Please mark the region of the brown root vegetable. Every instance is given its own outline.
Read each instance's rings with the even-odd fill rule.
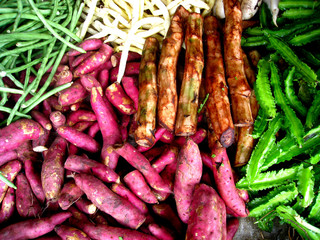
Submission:
[[[34,195],[32,191],[28,181],[24,173],[20,173],[17,175],[16,182],[17,187],[16,194],[16,208],[19,215],[23,218],[34,218],[39,216],[42,210],[40,205],[38,201]]]
[[[36,110],[32,110],[31,113],[31,115],[34,119],[36,121],[45,129],[49,130],[49,132],[52,128],[52,126],[50,122],[49,118],[48,118],[42,113]]]
[[[114,82],[106,88],[105,94],[108,99],[112,105],[116,107],[122,114],[125,114],[130,115],[135,113],[136,111],[133,100],[126,94],[119,82]]]
[[[207,113],[212,125],[213,130],[224,147],[229,147],[234,141],[234,127],[232,118],[228,93],[228,89],[225,78],[225,72],[223,59],[218,21],[214,16],[205,17],[204,24],[204,40],[206,53],[205,78],[205,86],[206,92],[209,96],[206,105]]]
[[[132,192],[122,184],[120,183],[115,183],[111,185],[111,190],[116,193],[120,196],[128,200],[129,201],[138,209],[144,214],[146,214],[148,213],[148,209],[145,203],[141,200]]]
[[[168,185],[164,183],[164,181],[159,174],[151,165],[149,161],[145,158],[143,154],[137,151],[132,145],[127,142],[121,145],[114,146],[115,151],[120,155],[132,166],[141,172],[150,186],[154,189],[157,190],[164,192],[171,192],[170,188]]]
[[[99,151],[100,150],[100,146],[98,142],[87,134],[79,131],[72,127],[66,126],[61,126],[56,129],[56,130],[58,134],[69,142],[76,146],[89,152],[95,153]]]
[[[215,181],[219,194],[224,201],[227,207],[239,217],[244,217],[248,216],[249,212],[247,208],[243,199],[239,195],[235,185],[235,182],[233,177],[232,170],[226,150],[226,149],[217,143],[214,148],[211,149],[211,154],[215,157],[212,159],[213,167],[213,172]]]
[[[197,127],[197,116],[199,97],[199,92],[202,79],[202,73],[204,65],[203,46],[202,40],[203,30],[203,20],[202,16],[198,13],[190,13],[187,22],[185,41],[186,49],[184,74],[180,92],[175,130],[175,135],[180,136],[189,136],[195,134]]]
[[[199,184],[195,189],[191,206],[191,212],[185,239],[226,239],[227,232],[226,225],[226,209],[225,204],[216,191],[211,187],[205,184]]]
[[[225,17],[224,38],[224,57],[226,68],[226,74],[229,91],[231,98],[232,113],[234,125],[240,127],[252,125],[253,123],[252,115],[250,105],[250,100],[251,90],[244,73],[244,66],[243,62],[241,44],[242,28],[241,24],[242,20],[242,16],[240,6],[240,2],[236,0],[229,0],[224,2],[224,7],[226,18]]]
[[[69,106],[82,101],[86,98],[88,94],[85,88],[84,88],[79,80],[78,80],[74,82],[70,87],[59,92],[58,101],[59,106],[60,104],[60,108],[62,107]],[[58,110],[60,109],[55,109]]]
[[[145,180],[143,176],[138,170],[135,170],[130,172],[123,177],[123,180],[131,191],[142,200],[147,203],[151,204],[155,204],[159,202],[158,201],[156,197],[153,193],[148,185]]]
[[[156,126],[156,118],[157,98],[158,100],[157,92],[157,55],[159,48],[159,43],[157,39],[153,37],[150,37],[146,39],[144,46],[141,60],[139,76],[139,95],[137,117],[138,128],[135,131],[135,140],[139,145],[143,146],[148,147],[152,146],[155,140],[154,134]]]
[[[60,224],[69,218],[72,214],[68,212],[62,212],[53,215],[49,217],[30,219],[12,224],[0,230],[0,239],[20,240],[25,239],[33,239],[44,235],[54,230],[55,226]]]
[[[41,180],[40,172],[36,170],[38,170],[35,162],[30,159],[28,159],[24,161],[24,169],[26,177],[35,196],[38,200],[40,203],[44,203],[45,199],[45,195],[42,187]]]
[[[2,202],[0,210],[0,224],[2,224],[6,222],[13,217],[15,210],[15,191],[13,188],[9,188],[6,193]]]
[[[42,166],[41,175],[41,179],[42,185],[47,201],[57,202],[64,180],[64,169],[63,165],[66,157],[67,142],[64,138],[57,136],[48,150],[43,162]]]
[[[80,156],[74,155],[69,155],[64,164],[64,168],[65,168],[72,171],[80,173],[86,173],[90,174],[92,173],[103,181],[108,182],[120,182],[120,178],[118,174],[113,170],[107,166],[97,161]]]
[[[0,130],[0,154],[2,154],[8,151],[16,149],[19,146],[24,142],[28,140],[33,140],[39,138],[43,133],[44,135],[44,131],[41,125],[33,120],[27,119],[20,119],[1,129]]]
[[[68,115],[66,123],[68,126],[72,126],[81,121],[89,121],[93,122],[96,121],[96,115],[92,111],[84,109],[80,109],[76,111],[74,111]]]
[[[182,45],[184,38],[184,28],[186,20],[188,17],[189,13],[183,6],[179,6],[173,16],[171,22],[168,32],[165,39],[163,40],[160,58],[159,61],[157,81],[159,91],[158,96],[158,107],[157,109],[158,121],[161,126],[167,129],[172,132],[174,131],[176,116],[178,100],[176,82],[176,71],[179,53],[180,53]]]
[[[54,229],[57,234],[62,238],[60,239],[67,240],[75,239],[80,240],[90,240],[86,233],[85,233],[79,229],[63,224],[62,225],[56,226]]]
[[[0,171],[5,178],[10,181],[13,182],[13,181],[21,170],[22,166],[21,162],[17,160],[13,160],[9,162],[0,167]],[[9,187],[7,184],[2,181],[0,181],[0,203],[1,203]]]
[[[86,214],[92,215],[93,214],[97,211],[97,207],[89,200],[85,198],[81,197],[83,198],[78,199],[75,203],[75,205],[76,205],[78,209]]]
[[[72,179],[70,180],[64,184],[62,188],[58,199],[58,203],[62,210],[66,210],[84,194],[84,192],[74,183],[76,182]]]
[[[179,216],[182,222],[187,223],[189,219],[190,215],[190,207],[195,186],[200,183],[202,172],[202,162],[200,152],[197,144],[193,142],[194,141],[188,138],[185,144],[184,144],[179,153],[177,166],[174,184],[174,196]]]
[[[95,205],[102,211],[110,215],[117,220],[117,221],[125,226],[135,229],[139,228],[145,220],[145,216],[127,200],[119,196],[113,192],[105,185],[98,179],[91,175],[87,174],[77,174],[74,178],[76,183],[85,193],[89,200]]]

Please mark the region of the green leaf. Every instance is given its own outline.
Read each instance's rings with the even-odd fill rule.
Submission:
[[[311,166],[307,168],[303,168],[303,165],[301,165],[298,172],[298,181],[297,183],[299,194],[301,194],[303,198],[298,198],[299,205],[304,208],[308,207],[312,202],[314,197],[314,181],[313,172],[312,170],[313,166]]]

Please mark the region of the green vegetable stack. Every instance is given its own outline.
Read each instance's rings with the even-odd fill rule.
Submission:
[[[277,20],[278,28],[271,24],[271,16],[263,5],[261,9],[260,19],[261,27],[253,27],[246,30],[243,36],[242,44],[244,48],[257,47],[266,52],[265,56],[258,62],[257,78],[254,88],[260,107],[258,117],[254,124],[253,137],[258,140],[247,166],[243,170],[244,177],[237,184],[237,188],[250,190],[251,200],[248,206],[251,217],[255,217],[260,228],[267,231],[272,231],[273,221],[278,216],[282,222],[292,225],[304,239],[320,239],[320,169],[318,163],[320,159],[320,123],[319,119],[320,111],[319,72],[320,74],[320,50],[313,47],[318,45],[320,37],[319,3],[315,1],[294,1],[284,0],[279,3],[280,14]]]

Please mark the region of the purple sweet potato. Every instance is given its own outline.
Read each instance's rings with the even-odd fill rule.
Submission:
[[[58,134],[69,142],[80,148],[93,153],[98,152],[100,148],[100,146],[98,142],[87,134],[76,130],[75,128],[67,126],[62,126],[56,129],[56,130]]]
[[[138,76],[139,72],[140,64],[140,62],[127,62],[124,74],[124,76],[134,76],[134,75]],[[115,67],[110,71],[110,78],[111,82],[115,82],[117,79],[118,74],[119,70],[119,66]]]
[[[120,182],[120,178],[118,174],[113,170],[107,166],[97,161],[80,156],[74,155],[70,155],[65,162],[64,167],[69,170],[80,173],[84,173],[93,174],[97,177],[101,179],[102,181],[110,183],[111,182]]]
[[[49,132],[52,128],[52,126],[50,122],[49,118],[48,118],[42,113],[36,110],[32,110],[31,113],[32,118],[40,124],[43,128],[49,130]]]
[[[15,191],[13,188],[9,188],[6,193],[2,202],[2,204],[0,210],[0,224],[1,224],[7,221],[13,216],[15,209]]]
[[[123,88],[127,95],[133,100],[135,109],[138,110],[139,98],[139,90],[137,85],[136,84],[137,80],[134,77],[124,76],[121,81]]]
[[[190,136],[191,139],[197,144],[201,143],[207,136],[207,132],[206,129],[202,128],[199,128],[194,135]],[[180,146],[181,146],[185,143],[187,138],[185,137],[180,137],[182,136],[175,138],[175,143],[179,145]]]
[[[82,101],[86,98],[88,94],[85,88],[84,88],[79,80],[78,80],[74,82],[70,87],[59,92],[58,101],[58,102],[62,107],[71,105]]]
[[[117,67],[119,65],[121,58],[122,52],[118,52],[116,53],[111,56],[111,60],[113,67]],[[141,55],[138,53],[134,52],[130,52],[128,53],[127,62],[129,62],[136,61],[141,59]]]
[[[172,143],[174,140],[175,136],[174,136],[173,132],[171,132],[168,130],[166,130],[162,135],[160,139],[161,142],[168,143]]]
[[[41,212],[41,207],[38,201],[32,191],[29,183],[24,173],[20,173],[17,175],[16,182],[17,189],[16,192],[16,208],[19,215],[24,218],[34,218],[39,216]]]
[[[73,76],[71,70],[67,69],[68,70],[65,70],[55,74],[53,81],[55,81],[55,83],[54,87],[57,87],[62,85],[68,83],[72,82],[73,78]]]
[[[70,109],[70,105],[72,105],[72,103],[69,105],[62,106],[59,102],[59,100],[57,96],[52,96],[46,99],[49,104],[50,104],[52,111],[54,110],[64,112],[62,113],[69,111]],[[77,87],[77,84],[76,85]]]
[[[16,160],[13,160],[9,162],[0,167],[0,171],[5,178],[12,182],[16,177],[20,171],[22,167],[22,165],[20,161]],[[2,181],[0,181],[0,203],[1,203],[9,187],[7,184]]]
[[[96,134],[100,131],[99,123],[98,122],[94,122],[93,125],[90,126],[88,130],[87,134],[92,137],[95,138]]]
[[[198,146],[192,139],[188,138],[186,142],[182,147],[179,153],[174,185],[174,195],[178,213],[180,218],[184,223],[188,223],[188,220],[190,216],[190,207],[195,186],[200,182],[202,174],[202,161],[200,153]]]
[[[186,239],[226,239],[226,210],[224,202],[213,188],[205,184],[200,184],[196,186],[193,196],[193,199],[191,205],[190,217],[186,234]]]
[[[143,152],[143,154],[150,162],[157,157],[158,157],[164,152],[166,147],[163,145],[155,147],[154,147],[147,151]]]
[[[125,175],[123,178],[124,181],[130,190],[142,200],[147,203],[151,204],[155,204],[159,202],[158,201],[156,197],[153,193],[148,185],[145,180],[143,176],[138,170],[134,170]]]
[[[52,111],[51,106],[47,100],[45,99],[42,103],[42,112],[46,117],[50,117],[49,116],[51,112]]]
[[[136,111],[133,100],[127,95],[123,89],[123,87],[118,82],[114,82],[106,88],[105,94],[110,102],[123,114],[125,114],[130,115],[135,113]]]
[[[44,235],[50,232],[54,229],[56,225],[58,225],[62,223],[72,215],[71,213],[67,212],[62,212],[53,215],[50,217],[46,217],[40,218],[30,219],[20,222],[14,223],[0,230],[0,239],[20,240],[27,239],[33,239]]]
[[[49,117],[52,124],[55,129],[66,124],[66,118],[64,114],[62,112],[58,111],[55,111],[51,112]]]
[[[97,207],[89,200],[83,197],[79,198],[75,203],[75,204],[79,210],[85,213],[86,214],[92,215],[93,214],[97,211]]]
[[[122,145],[119,145],[114,147],[115,151],[125,159],[128,163],[141,172],[150,186],[154,189],[160,191],[167,192],[171,193],[170,187],[166,184],[157,171],[153,168],[152,167],[149,161],[145,158],[143,154],[137,151],[132,145],[127,142]]]
[[[161,156],[154,161],[152,163],[152,167],[156,169],[157,172],[161,172],[167,165],[173,163],[171,162],[176,162],[179,150],[178,147],[171,145],[173,146],[169,146],[161,155]]]
[[[74,77],[78,77],[85,74],[91,73],[102,65],[109,60],[113,52],[113,48],[110,46],[106,44],[102,44],[99,50],[95,52],[83,61],[75,68],[74,73]]]
[[[137,149],[139,152],[144,152],[151,149],[160,139],[164,132],[166,132],[166,129],[161,127],[157,127],[159,128],[156,128],[154,135],[154,140],[151,146],[147,147],[143,146],[138,146]]]
[[[86,90],[90,92],[91,92],[92,88],[95,87],[98,89],[101,95],[103,94],[103,89],[101,83],[96,79],[97,78],[91,75],[87,74],[85,75],[81,75],[80,78],[81,83]]]
[[[106,102],[104,101],[103,97],[99,92],[97,88],[92,88],[91,93],[91,98],[90,100],[92,108],[96,115],[97,119],[103,139],[103,145],[101,157],[102,157],[102,162],[114,170],[118,161],[119,155],[111,148],[108,149],[108,147],[114,144],[121,142],[121,135],[119,130],[119,126],[116,117],[108,107]]]
[[[78,44],[78,47],[82,48],[83,50],[88,51],[97,50],[102,46],[103,42],[101,39],[88,39]],[[72,49],[67,53],[67,56],[76,56],[82,54],[79,51]]]
[[[210,149],[215,156],[212,161],[213,165],[213,172],[215,181],[219,194],[224,201],[227,207],[239,217],[244,217],[248,216],[249,212],[245,204],[244,200],[240,197],[236,187],[232,172],[232,170],[228,156],[225,148],[216,144],[214,148]]]
[[[0,166],[1,166],[6,163],[12,160],[17,159],[17,152],[15,150],[11,150],[6,152],[5,152],[1,154],[0,155]]]
[[[42,134],[39,138],[32,140],[32,148],[34,152],[39,152],[41,153],[48,150],[49,139],[51,131],[49,131],[45,129],[42,130],[44,130],[44,134]]]
[[[182,222],[181,221],[177,215],[177,214],[168,203],[160,203],[160,204],[152,206],[153,212],[159,216],[166,221],[168,221],[174,228],[179,234],[181,234],[183,230]]]
[[[70,181],[66,182],[63,186],[58,199],[58,203],[61,208],[61,209],[66,210],[84,194],[84,193],[75,183],[75,182],[72,178]]]
[[[53,202],[57,201],[64,181],[64,167],[63,167],[66,156],[67,142],[64,138],[57,136],[51,145],[45,157],[42,165],[41,176],[41,180],[43,189],[47,200]]]
[[[41,182],[41,178],[40,174],[37,170],[36,162],[35,162],[30,159],[28,159],[24,161],[24,168],[26,177],[35,196],[38,200],[40,203],[44,203],[45,199],[45,195],[43,190]]]
[[[227,221],[227,236],[226,240],[231,240],[233,239],[235,235],[238,230],[239,226],[239,219],[237,218],[228,218]]]
[[[155,223],[150,223],[148,226],[149,231],[151,232],[153,236],[160,240],[173,240],[175,239],[173,234],[165,227]]]
[[[147,214],[148,213],[148,209],[145,203],[138,198],[138,197],[122,184],[120,183],[115,183],[111,185],[111,190],[116,193],[120,196],[126,199],[132,203],[136,208],[140,210],[143,214]]]
[[[72,63],[72,67],[74,68],[76,67],[87,58],[95,52],[93,51],[87,51],[87,52],[76,57],[74,59]]]
[[[112,191],[98,179],[91,175],[87,174],[81,174],[81,173],[74,176],[76,184],[84,191],[88,198],[95,205],[102,211],[110,215],[115,219],[121,224],[128,227],[135,229],[139,228],[145,220],[145,216],[127,200],[121,197]]]
[[[0,130],[0,154],[4,154],[2,153],[9,151],[16,149],[19,145],[28,140],[31,140],[39,138],[43,133],[44,135],[44,131],[41,125],[33,120],[27,119],[20,119],[1,129]]]
[[[106,88],[109,84],[109,71],[108,69],[104,69],[100,71],[98,77],[98,81],[99,81],[101,86],[103,90],[106,89]]]
[[[152,236],[135,230],[125,228],[115,227],[104,225],[99,225],[95,226],[91,225],[89,225],[85,227],[85,230],[89,237],[93,239],[100,240],[105,240],[118,239],[120,238],[124,240],[156,240],[158,239]]]
[[[87,130],[90,126],[94,124],[94,122],[88,121],[80,121],[82,122],[78,122],[72,127],[75,129],[80,132],[83,132]]]
[[[59,235],[61,239],[66,240],[76,239],[79,240],[90,240],[86,233],[85,233],[79,229],[63,224],[61,225],[59,225],[54,228],[55,232]]]

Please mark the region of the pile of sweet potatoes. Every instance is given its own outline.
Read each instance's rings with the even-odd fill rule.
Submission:
[[[129,53],[125,76],[120,83],[116,82],[121,53],[114,53],[112,47],[106,44],[100,39],[91,39],[83,42],[80,46],[88,52],[84,54],[71,50],[65,55],[51,86],[73,81],[72,86],[47,99],[34,110],[31,119],[21,119],[0,130],[0,172],[16,185],[16,189],[10,188],[0,180],[0,239],[164,239],[232,239],[239,223],[236,217],[244,217],[248,215],[245,203],[249,199],[245,192],[236,189],[234,177],[226,150],[215,142],[212,153],[208,147],[207,124],[204,117],[199,117],[197,133],[189,137],[178,137],[161,127],[157,127],[153,135],[155,139],[153,145],[149,147],[140,146],[135,142],[134,133],[137,126],[136,116],[139,96],[138,80],[141,56],[133,52]]]

